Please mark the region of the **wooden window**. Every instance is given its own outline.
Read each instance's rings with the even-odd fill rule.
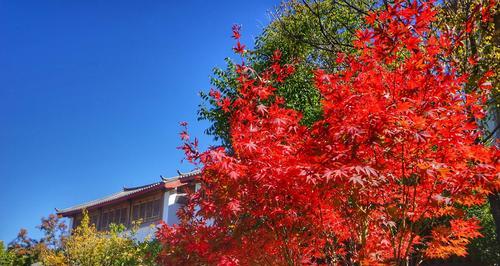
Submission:
[[[90,225],[94,225],[97,227],[99,219],[99,213],[96,211],[93,212],[88,214],[89,215],[89,219]],[[83,219],[83,215],[82,214],[78,214],[74,216],[73,215],[73,220],[72,227],[73,229],[81,225],[82,219]]]
[[[134,221],[138,219],[139,219],[140,215],[139,214],[139,207],[138,209],[135,205],[133,208],[133,213],[132,220]]]
[[[119,221],[122,224],[126,224],[127,222],[127,210],[128,212],[127,208],[122,208],[121,211]]]
[[[132,210],[132,221],[137,221],[141,220],[142,223],[153,222],[161,219],[161,198],[155,197],[157,198],[152,198],[138,201],[133,203]]]
[[[90,225],[92,225],[97,226],[98,224],[98,220],[99,216],[98,213],[91,213],[93,214],[89,214]]]
[[[127,220],[128,208],[126,207],[116,207],[118,208],[107,209],[103,210],[101,217],[100,229],[103,230],[109,229],[109,225],[114,224],[118,225],[120,224],[127,225]]]
[[[102,215],[100,228],[104,228],[108,226],[109,222],[109,213],[107,212],[105,213],[102,214]]]
[[[161,202],[160,200],[157,200],[153,201],[153,206],[152,208],[153,214],[158,214],[159,216],[160,212]]]
[[[73,229],[78,227],[81,223],[82,219],[82,216],[80,215],[76,215],[75,217],[74,215],[72,226]]]

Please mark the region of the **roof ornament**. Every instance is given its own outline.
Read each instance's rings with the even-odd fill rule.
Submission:
[[[197,175],[199,175],[201,172],[201,170],[197,168],[191,171],[187,172],[184,173],[179,170],[176,170],[178,176],[169,178],[163,177],[161,174],[160,177],[163,181],[171,181],[172,179],[179,178],[191,177]]]
[[[172,181],[172,180],[177,178],[182,177],[185,175],[187,175],[183,173],[178,170],[175,171],[177,172],[178,176],[174,177],[170,177],[170,178],[165,177],[162,175],[160,175],[161,180],[164,181]]]
[[[202,172],[201,171],[199,168],[195,168],[195,169],[189,172],[185,173],[183,173],[178,170],[177,171],[177,172],[181,178],[184,177],[188,177],[198,175]]]

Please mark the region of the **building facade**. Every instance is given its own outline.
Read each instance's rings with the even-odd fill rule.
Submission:
[[[56,209],[58,216],[69,218],[70,228],[75,228],[81,223],[83,210],[87,210],[91,223],[95,225],[98,230],[107,230],[111,224],[122,224],[128,228],[137,225],[138,229],[135,235],[136,240],[143,240],[148,236],[154,236],[155,228],[162,221],[170,225],[178,223],[177,210],[185,204],[186,200],[186,192],[197,190],[196,176],[199,175],[199,171],[194,171],[169,178],[163,178],[159,182],[138,187],[124,188],[121,191],[105,197],[71,207],[60,210]]]

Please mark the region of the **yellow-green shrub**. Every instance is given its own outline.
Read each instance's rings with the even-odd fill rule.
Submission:
[[[46,250],[40,254],[40,261],[47,266],[75,265],[88,266],[148,265],[155,265],[154,261],[156,256],[157,244],[153,241],[136,242],[131,236],[135,233],[135,229],[126,233],[123,225],[112,225],[109,231],[104,232],[100,232],[90,223],[88,215],[84,211],[84,216],[82,220],[81,225],[74,229],[71,235],[65,239],[61,249],[57,250]]]

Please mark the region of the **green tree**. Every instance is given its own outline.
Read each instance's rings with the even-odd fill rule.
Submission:
[[[284,83],[276,84],[278,90],[277,94],[284,97],[288,107],[300,111],[303,115],[303,124],[309,125],[320,118],[321,112],[320,93],[312,86],[313,70],[319,67],[334,70],[337,66],[336,59],[338,53],[349,53],[353,51],[352,41],[355,37],[355,30],[362,27],[365,14],[376,7],[375,2],[371,0],[337,1],[294,1],[285,2],[273,12],[274,19],[264,30],[262,34],[257,37],[254,51],[245,51],[243,55],[245,62],[258,72],[268,68],[270,60],[276,50],[281,51],[282,62],[295,63],[296,71]],[[205,92],[201,92],[202,103],[199,110],[199,119],[211,121],[211,125],[206,132],[224,145],[230,147],[230,141],[228,131],[228,113],[223,112],[220,106]],[[233,100],[238,95],[236,67],[230,59],[226,59],[227,65],[226,69],[214,68],[211,84],[226,97]]]

